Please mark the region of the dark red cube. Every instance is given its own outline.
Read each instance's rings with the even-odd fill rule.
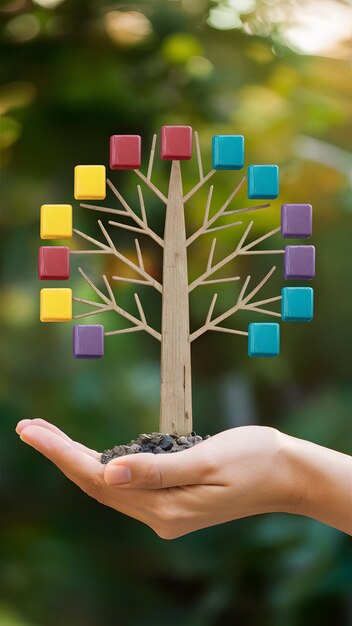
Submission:
[[[38,276],[40,280],[65,280],[69,279],[70,271],[70,251],[68,247],[62,246],[43,246],[39,248],[38,261]]]
[[[141,137],[138,135],[114,135],[110,137],[110,168],[114,170],[133,169],[139,169],[141,164]]]
[[[164,160],[189,160],[192,155],[192,128],[189,126],[163,126],[161,133],[161,158]]]

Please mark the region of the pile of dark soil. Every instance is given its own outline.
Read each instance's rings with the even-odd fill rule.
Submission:
[[[154,432],[147,434],[140,434],[137,439],[133,440],[128,444],[124,445],[117,445],[110,449],[104,451],[101,455],[101,463],[106,464],[114,458],[132,454],[148,452],[156,454],[172,453],[181,451],[194,446],[204,440],[208,439],[210,435],[203,437],[193,431],[188,435],[183,436],[164,434],[166,433]]]

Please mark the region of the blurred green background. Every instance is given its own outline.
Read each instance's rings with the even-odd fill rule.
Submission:
[[[36,272],[40,204],[73,202],[73,165],[80,163],[108,163],[109,135],[134,132],[142,135],[145,169],[152,133],[163,124],[189,124],[199,131],[206,172],[210,167],[212,134],[241,133],[246,137],[246,163],[279,163],[281,170],[281,195],[269,210],[256,213],[255,234],[262,234],[279,224],[279,207],[282,202],[312,202],[314,209],[313,243],[317,246],[316,317],[310,325],[282,325],[282,352],[278,360],[247,360],[245,338],[208,333],[192,345],[194,428],[202,435],[253,422],[274,426],[289,433],[351,454],[352,428],[351,345],[351,143],[352,133],[350,52],[352,9],[350,2],[307,0],[185,0],[124,3],[94,0],[6,0],[1,3],[1,62],[2,228],[3,284],[1,296],[1,471],[0,626],[180,625],[187,626],[290,626],[352,624],[351,545],[346,536],[314,521],[282,515],[261,516],[212,528],[169,542],[161,540],[148,528],[90,500],[41,457],[20,442],[13,430],[19,418],[45,417],[77,439],[100,450],[158,428],[159,394],[159,344],[143,334],[109,337],[105,358],[100,361],[74,361],[71,356],[71,325],[39,324],[39,285]],[[99,283],[99,275],[125,272],[108,257],[80,258],[83,267]],[[192,325],[195,329],[204,320],[213,291],[204,286],[192,294]],[[205,268],[211,234],[190,248],[189,272],[194,277]],[[96,215],[74,204],[74,226],[99,237]],[[214,206],[220,206],[239,179],[240,173],[219,173]],[[259,280],[273,259],[249,257],[238,264],[241,272]],[[160,297],[144,288],[138,290],[150,319],[157,328],[160,322]],[[206,193],[201,193],[186,206],[189,233],[201,223]],[[131,203],[136,203],[135,176],[128,173],[112,173],[111,178]],[[153,196],[146,195],[148,217],[161,234],[165,209]],[[159,249],[142,239],[147,268],[160,278]],[[217,252],[220,259],[239,239],[235,228],[219,234]],[[226,284],[219,289],[219,313],[234,302],[236,288]],[[76,296],[93,297],[78,275],[75,258],[70,283]],[[119,302],[134,313],[133,291],[129,285],[117,284]],[[154,172],[156,184],[166,190],[169,166],[156,158]],[[119,248],[134,256],[132,233],[117,232]],[[195,162],[184,164],[185,189],[197,182]],[[279,269],[268,288],[268,296],[277,294],[283,285],[280,256]],[[121,320],[96,316],[95,320],[115,329]],[[269,247],[281,247],[280,238],[266,242]],[[246,206],[244,193],[232,206]],[[77,237],[71,246],[83,247]],[[248,318],[233,323],[245,326]]]

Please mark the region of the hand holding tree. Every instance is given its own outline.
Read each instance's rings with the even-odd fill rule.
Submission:
[[[218,434],[192,448],[173,454],[159,454],[143,453],[115,459],[105,466],[101,464],[99,453],[73,441],[56,427],[41,419],[21,420],[16,429],[22,441],[32,446],[53,462],[69,479],[97,501],[148,525],[162,538],[173,539],[202,528],[257,514],[276,512],[285,512],[309,516],[352,535],[352,458],[332,450],[288,436],[272,428],[253,426],[232,429]]]

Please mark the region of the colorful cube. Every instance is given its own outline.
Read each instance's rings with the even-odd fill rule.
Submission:
[[[285,247],[284,260],[284,277],[288,280],[309,280],[315,278],[315,247],[311,245],[297,245],[299,246],[290,245]]]
[[[55,239],[72,238],[72,206],[67,204],[45,204],[41,206],[40,213],[40,235],[41,239]]]
[[[40,320],[43,322],[66,322],[72,320],[72,290],[68,288],[45,288],[40,290]]]
[[[274,357],[279,355],[280,351],[280,328],[278,323],[251,323],[248,327],[248,353],[249,357]]]
[[[38,274],[39,280],[66,280],[69,278],[70,270],[70,251],[68,247],[62,246],[43,246],[39,248],[38,259]]]
[[[241,135],[217,135],[212,138],[212,168],[216,170],[237,170],[243,168],[244,164],[244,137]]]
[[[85,200],[83,199],[96,200],[105,199],[106,195],[106,168],[102,165],[79,165],[74,168],[74,197],[78,200]]]
[[[285,238],[309,238],[312,234],[312,205],[308,204],[285,204],[281,206],[281,235]]]
[[[279,193],[279,167],[276,165],[252,165],[248,167],[248,199],[274,199],[278,197]]]
[[[114,170],[135,169],[139,169],[141,165],[141,137],[138,135],[114,135],[110,137],[110,168]]]
[[[77,359],[93,359],[102,358],[104,355],[104,325],[76,325],[73,329],[73,356]]]
[[[308,322],[313,319],[314,311],[314,292],[312,288],[308,287],[286,287],[282,289],[281,315],[283,321]]]
[[[189,126],[163,126],[161,130],[161,158],[164,160],[189,160],[192,155],[192,128]]]

